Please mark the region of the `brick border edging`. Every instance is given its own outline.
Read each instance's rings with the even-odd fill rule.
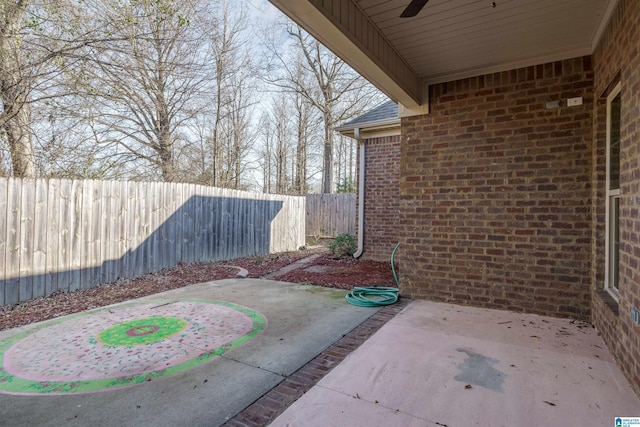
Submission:
[[[230,427],[259,427],[268,425],[311,388],[321,379],[384,325],[409,304],[411,300],[407,298],[400,298],[396,304],[382,307],[378,311],[302,367],[286,378],[276,386],[223,425]]]

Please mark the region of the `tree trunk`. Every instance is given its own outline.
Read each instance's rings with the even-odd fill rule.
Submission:
[[[27,89],[22,68],[19,42],[20,26],[25,10],[27,2],[1,2],[0,7],[2,26],[0,33],[0,95],[4,109],[0,115],[0,126],[6,133],[12,161],[13,175],[17,177],[36,177],[36,172],[34,151],[32,143],[30,106],[27,102]]]
[[[12,162],[13,174],[15,177],[28,178],[32,178],[36,177],[35,157],[32,142],[30,123],[30,106],[25,104],[21,107],[19,111],[6,120],[3,127],[6,132]]]
[[[323,166],[322,193],[332,193],[333,183],[333,131],[330,125],[333,123],[330,112],[325,111],[324,116],[325,124],[324,129],[325,133],[323,155]]]
[[[305,130],[307,123],[305,115],[302,111],[299,111],[298,118],[298,132],[297,139],[298,141],[296,149],[295,176],[294,191],[298,194],[302,194],[306,193],[306,167],[307,145],[307,138]]]
[[[155,131],[158,142],[158,154],[161,162],[160,167],[163,179],[166,182],[171,182],[175,181],[173,159],[173,142],[171,132],[171,121],[168,109],[167,104],[164,100],[163,94],[158,94],[156,104],[156,108],[158,117],[156,120],[156,127]]]

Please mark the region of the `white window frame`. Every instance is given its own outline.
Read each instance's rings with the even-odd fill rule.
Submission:
[[[613,297],[617,302],[619,299],[619,282],[614,284],[614,274],[619,274],[619,249],[616,251],[612,250],[615,243],[612,238],[612,234],[614,226],[613,222],[616,218],[611,216],[611,211],[616,199],[619,204],[620,193],[620,189],[610,189],[610,172],[611,134],[611,104],[614,98],[621,94],[621,84],[619,81],[607,97],[606,112],[606,169],[605,220],[605,278],[604,287]],[[618,218],[618,234],[619,232],[619,216]],[[613,267],[616,263],[616,268]]]

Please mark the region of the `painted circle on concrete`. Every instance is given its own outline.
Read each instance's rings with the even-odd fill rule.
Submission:
[[[261,314],[248,308],[227,302],[181,299],[168,301],[152,301],[122,305],[74,315],[63,319],[46,322],[35,328],[0,341],[0,393],[17,394],[58,394],[92,392],[129,386],[177,374],[213,359],[251,340],[264,330],[267,322]]]
[[[171,336],[183,330],[187,325],[186,321],[176,317],[155,316],[146,318],[132,320],[120,323],[106,329],[98,334],[98,341],[108,346],[130,346],[150,343],[162,340]]]

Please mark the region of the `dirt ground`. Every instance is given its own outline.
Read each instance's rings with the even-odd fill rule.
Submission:
[[[67,293],[56,293],[50,296],[12,306],[0,306],[0,331],[61,316],[186,286],[192,284],[236,277],[239,267],[246,269],[250,278],[261,278],[299,260],[319,253],[319,257],[310,263],[282,275],[277,276],[277,280],[351,290],[355,286],[395,286],[392,270],[389,263],[357,260],[352,258],[334,260],[324,247],[320,246],[295,252],[243,258],[213,263],[182,263],[171,269],[145,275],[132,279],[121,280],[94,288]]]

